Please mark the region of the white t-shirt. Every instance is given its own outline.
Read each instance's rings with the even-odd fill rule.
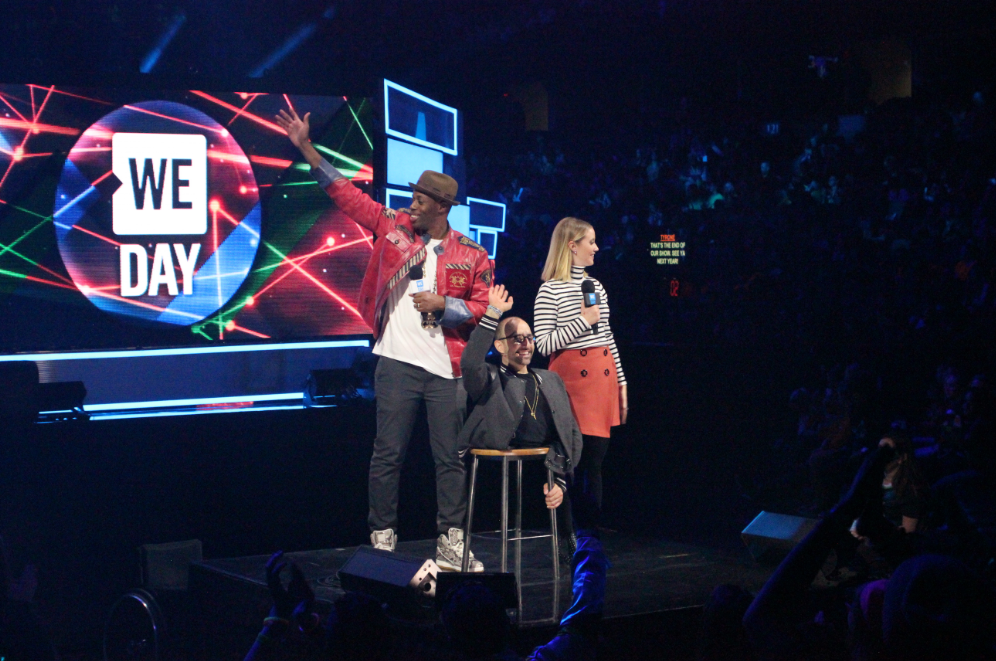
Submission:
[[[413,300],[409,294],[410,277],[406,276],[396,284],[385,303],[387,319],[382,332],[373,349],[373,353],[421,367],[433,374],[446,378],[454,377],[442,327],[437,324],[443,314],[442,310],[436,311],[437,327],[430,329],[421,328],[422,314],[414,308]],[[424,267],[425,291],[435,291],[437,256],[434,249],[442,241],[434,239],[428,242]]]

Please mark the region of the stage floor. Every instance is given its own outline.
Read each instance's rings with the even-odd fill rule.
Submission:
[[[641,539],[620,533],[608,532],[603,535],[603,544],[611,563],[607,579],[605,617],[611,619],[702,606],[715,586],[724,583],[736,584],[757,592],[773,570],[755,563],[746,552],[732,553],[661,540]],[[196,564],[194,573],[211,585],[212,602],[229,591],[254,593],[256,608],[265,610],[267,600],[264,571],[267,555],[208,560]],[[525,627],[532,621],[550,617],[553,598],[549,539],[523,541],[523,618]],[[357,548],[350,547],[288,553],[286,559],[298,563],[320,602],[330,603],[343,593],[335,574]],[[500,569],[500,544],[496,536],[489,535],[474,538],[473,550],[489,572]],[[411,556],[435,558],[435,539],[399,543],[397,552]],[[571,576],[569,568],[562,565],[559,589],[561,611],[570,605]],[[509,565],[511,570],[514,555],[510,544]]]

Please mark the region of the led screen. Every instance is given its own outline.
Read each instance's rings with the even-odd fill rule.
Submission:
[[[279,109],[293,106],[301,116],[309,112],[313,142],[326,158],[359,185],[369,187],[373,177],[372,108],[368,99],[260,93],[65,88],[36,85],[0,85],[0,353],[35,351],[201,345],[228,342],[288,341],[370,333],[357,311],[360,284],[372,247],[372,236],[342,214],[314,182],[299,154],[272,119]]]

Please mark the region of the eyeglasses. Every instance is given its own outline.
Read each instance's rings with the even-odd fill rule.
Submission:
[[[514,343],[519,345],[523,345],[529,343],[534,343],[535,339],[534,335],[515,334],[513,335],[497,338],[499,340],[510,340]]]

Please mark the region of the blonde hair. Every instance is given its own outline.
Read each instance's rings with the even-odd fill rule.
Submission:
[[[572,256],[569,244],[571,241],[578,242],[593,228],[591,224],[583,220],[573,217],[565,217],[559,221],[553,232],[546,262],[541,275],[541,281],[556,280],[569,281],[571,276]]]

